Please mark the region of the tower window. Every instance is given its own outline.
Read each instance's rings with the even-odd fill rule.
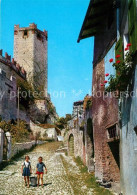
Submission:
[[[37,39],[41,41],[43,41],[43,38],[40,33],[37,33]]]
[[[26,30],[24,31],[23,32],[23,38],[26,37],[28,37],[28,31]]]
[[[41,39],[41,36],[38,32],[37,37],[39,39]]]

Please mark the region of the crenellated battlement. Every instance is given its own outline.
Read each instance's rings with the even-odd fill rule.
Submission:
[[[48,35],[48,34],[46,30],[45,29],[42,31],[37,28],[37,24],[33,23],[31,23],[30,22],[29,27],[20,27],[19,24],[15,25],[14,26],[14,35],[18,35],[18,34],[19,31],[23,31],[24,33],[24,30],[27,34],[27,31],[31,31],[33,35],[34,34],[36,33],[42,35],[46,38],[47,41]],[[29,36],[27,35],[26,35],[27,37]]]
[[[8,66],[13,70],[20,76],[24,79],[26,79],[26,72],[23,67],[20,66],[19,63],[17,63],[14,59],[13,57],[11,60],[11,56],[7,54],[9,53],[5,52],[5,56],[3,56],[3,51],[1,48],[0,53],[0,62],[1,62]]]

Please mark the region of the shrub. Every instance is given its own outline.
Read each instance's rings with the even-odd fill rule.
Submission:
[[[16,142],[25,141],[29,139],[30,131],[27,127],[27,125],[25,121],[20,120],[18,125],[16,120],[14,125],[13,123],[10,122],[12,121],[5,122],[7,121],[1,121],[0,124],[0,129],[1,127],[4,131],[5,132],[10,132],[12,137],[13,142]]]
[[[34,103],[35,98],[34,97],[34,91],[31,85],[26,81],[17,80],[17,85],[19,89],[20,103],[21,104],[26,108],[28,108],[29,104]]]
[[[86,104],[86,109],[89,110],[90,109],[92,105],[92,101],[89,99]]]

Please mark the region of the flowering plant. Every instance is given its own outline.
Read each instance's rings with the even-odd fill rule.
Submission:
[[[110,75],[108,83],[110,85],[105,89],[108,91],[123,91],[127,90],[127,86],[131,83],[132,73],[134,67],[133,66],[133,54],[129,51],[128,51],[125,56],[125,59],[123,61],[119,60],[115,61],[117,62],[113,64],[113,67],[115,67],[116,73],[116,75]],[[117,56],[118,58],[118,55]]]

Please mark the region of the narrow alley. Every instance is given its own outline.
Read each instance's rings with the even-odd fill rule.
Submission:
[[[65,169],[63,165],[62,159],[65,159],[70,165],[70,172],[73,171],[78,177],[79,179],[80,172],[78,168],[71,158],[72,157],[68,157],[63,154],[63,157],[61,157],[61,154],[55,152],[57,148],[62,144],[54,142],[52,143],[45,143],[47,144],[37,146],[34,150],[28,153],[30,157],[32,168],[33,176],[35,173],[35,169],[37,162],[38,156],[42,156],[46,165],[48,170],[48,174],[44,176],[44,188],[40,187],[32,187],[30,184],[30,188],[28,188],[24,187],[24,183],[23,178],[21,175],[21,165],[23,161],[24,163],[24,156],[21,157],[16,160],[18,161],[14,161],[4,169],[0,173],[0,194],[3,195],[9,195],[7,194],[14,195],[23,195],[28,194],[26,195],[32,194],[30,195],[40,194],[53,195],[58,194],[63,195],[67,194],[68,195],[75,194],[75,193],[71,184],[69,180],[69,178]],[[80,188],[81,193],[79,194],[92,194],[92,189],[89,189],[81,183],[81,190]]]

